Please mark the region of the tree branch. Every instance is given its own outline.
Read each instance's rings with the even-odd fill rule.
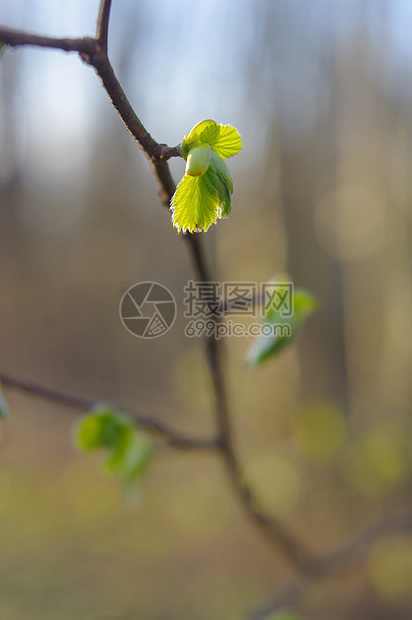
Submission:
[[[211,336],[206,338],[206,353],[214,390],[216,419],[221,445],[221,453],[232,485],[244,509],[252,521],[273,545],[283,553],[286,558],[294,564],[312,560],[312,554],[300,540],[282,523],[277,519],[267,516],[259,508],[251,490],[244,478],[239,460],[234,445],[224,374],[222,355],[222,341],[215,336],[217,329],[213,329]],[[200,244],[198,235],[196,233],[187,237],[193,265],[200,281],[206,282],[211,281],[203,252]],[[213,321],[217,324],[221,321],[218,317],[213,317]]]
[[[108,34],[110,14],[111,4],[111,0],[101,0],[99,9],[99,13],[97,22],[96,37],[102,48],[106,51],[108,50]]]
[[[95,39],[86,37],[82,38],[57,38],[33,34],[15,30],[0,26],[0,40],[9,47],[30,46],[34,46],[46,48],[58,49],[65,52],[90,53],[95,44]]]
[[[310,562],[299,564],[294,573],[283,582],[267,600],[248,616],[248,620],[264,620],[270,614],[283,608],[296,606],[306,593],[308,584],[312,581],[334,577],[338,574],[351,570],[357,567],[374,542],[382,536],[412,530],[412,512],[408,512],[400,516],[379,521],[367,527],[326,553],[317,557]]]
[[[107,55],[107,39],[111,0],[101,0],[98,21],[96,39],[56,39],[29,34],[15,32],[0,28],[0,38],[9,46],[28,45],[57,48],[66,51],[77,51],[85,62],[94,67],[112,103],[126,127],[147,156],[160,188],[160,196],[164,205],[168,207],[175,188],[167,161],[171,156],[181,156],[179,147],[168,147],[155,141],[137,116],[117,78]],[[246,512],[254,523],[267,537],[293,563],[309,560],[311,556],[306,549],[285,526],[278,521],[267,516],[258,509],[250,487],[246,484],[234,446],[223,368],[221,341],[213,336],[207,339],[206,344],[207,357],[212,378],[215,400],[216,418],[219,436],[218,444],[231,482]],[[188,234],[183,237],[187,243],[193,268],[199,281],[207,282],[211,280],[198,234]],[[165,430],[149,420],[139,417],[141,423],[168,436],[174,445],[193,447],[193,443],[199,443],[179,437],[173,437],[169,429]],[[41,395],[53,400],[57,395],[46,389]]]
[[[71,394],[41,385],[33,381],[0,372],[0,383],[7,387],[16,389],[72,409],[87,411],[91,411],[99,402],[99,400]],[[165,439],[166,445],[177,448],[188,449],[217,449],[220,442],[216,439],[191,438],[181,434],[173,430],[162,422],[156,420],[151,416],[140,413],[132,410],[126,409],[120,404],[112,403],[104,403],[118,411],[123,411],[133,418],[134,422],[150,431],[160,435]]]

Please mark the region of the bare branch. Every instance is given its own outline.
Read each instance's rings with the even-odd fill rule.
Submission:
[[[412,512],[408,512],[403,515],[382,520],[368,526],[339,545],[326,553],[313,563],[309,563],[304,569],[304,572],[310,576],[322,577],[323,576],[331,576],[337,573],[352,569],[362,561],[365,554],[376,539],[382,536],[396,532],[402,532],[412,530]]]
[[[126,127],[142,149],[148,158],[158,182],[160,189],[160,196],[162,201],[168,208],[170,200],[175,190],[175,185],[171,175],[169,167],[165,158],[161,156],[162,150],[164,153],[164,144],[159,151],[160,145],[154,140],[138,118],[116,76],[106,54],[102,52],[98,54],[94,54],[85,60],[95,68],[112,103]],[[180,156],[180,152],[175,154]]]
[[[269,614],[286,607],[292,607],[297,605],[305,594],[307,587],[311,581],[329,578],[357,567],[374,542],[382,536],[404,532],[412,530],[412,512],[408,512],[400,516],[389,519],[385,519],[370,525],[323,555],[320,554],[317,558],[307,563],[302,563],[297,566],[295,572],[282,583],[269,598],[260,605],[253,613],[248,616],[248,620],[264,620]]]
[[[103,50],[107,51],[108,47],[108,34],[110,14],[111,4],[111,0],[101,0],[99,9],[99,13],[97,23],[96,38]]]
[[[164,144],[160,144],[155,141],[137,116],[115,74],[107,55],[107,50],[102,42],[103,39],[83,38],[55,38],[17,31],[6,28],[0,27],[0,39],[7,45],[11,47],[25,46],[26,45],[57,49],[67,52],[77,52],[86,63],[95,68],[112,103],[126,127],[148,158],[160,187],[160,198],[167,208],[175,189],[175,185],[166,161],[172,157],[181,157],[180,147],[169,147]],[[102,0],[98,26],[101,37],[107,36],[107,31],[110,7],[110,3]]]
[[[33,34],[6,28],[0,26],[0,40],[7,45],[11,47],[26,46],[35,46],[47,48],[59,49],[66,52],[72,52],[92,54],[96,44],[94,39],[86,37],[84,38],[57,38]]]
[[[7,387],[16,389],[72,409],[86,411],[90,411],[101,401],[94,399],[72,394],[44,386],[32,381],[4,373],[0,373],[0,383]],[[121,404],[109,403],[104,403],[118,411],[123,411],[133,418],[136,424],[143,427],[164,437],[166,444],[171,447],[186,449],[217,449],[219,446],[219,441],[215,439],[191,438],[180,434],[170,428],[162,422],[156,420],[151,416],[140,413],[132,410],[126,409]]]
[[[159,144],[156,148],[153,156],[154,160],[165,161],[173,157],[182,157],[181,150],[181,146],[180,144],[174,147],[170,147],[165,144]]]

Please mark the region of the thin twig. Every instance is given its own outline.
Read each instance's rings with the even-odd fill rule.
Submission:
[[[101,0],[99,10],[96,33],[96,38],[99,42],[102,48],[107,52],[108,48],[108,34],[110,14],[111,4],[111,0]]]
[[[401,533],[412,530],[412,512],[408,512],[400,516],[384,519],[368,526],[324,554],[321,554],[311,562],[297,565],[294,573],[282,582],[270,596],[253,612],[248,616],[248,620],[263,620],[274,612],[286,607],[295,607],[305,595],[309,583],[314,580],[330,578],[353,569],[357,567],[375,541],[382,536]]]
[[[0,383],[5,386],[29,393],[55,403],[75,410],[90,411],[100,402],[99,400],[72,394],[42,385],[36,382],[5,373],[0,372]],[[127,413],[134,420],[136,424],[145,428],[162,436],[168,446],[185,449],[216,449],[220,446],[218,440],[214,439],[192,438],[181,434],[173,430],[162,422],[154,419],[152,415],[144,414],[125,408],[120,404],[104,402],[105,404],[117,411],[121,411]]]
[[[159,150],[160,145],[155,141],[140,121],[130,103],[114,72],[106,53],[98,53],[91,56],[85,60],[94,67],[114,107],[125,125],[146,155],[152,167],[154,174],[157,179],[160,190],[160,197],[162,202],[165,206],[169,207],[170,200],[175,190],[175,185],[165,155],[165,148]],[[161,160],[157,159],[159,153],[161,153]]]
[[[79,38],[56,38],[18,31],[4,27],[0,27],[0,40],[9,47],[30,46],[57,49],[67,52],[87,53],[91,53],[92,48],[95,44],[95,40],[89,37]]]
[[[298,602],[302,599],[306,591],[306,582],[301,578],[299,574],[293,574],[293,575],[285,579],[275,591],[248,616],[248,620],[266,620],[275,612],[284,609],[288,610],[296,606]]]

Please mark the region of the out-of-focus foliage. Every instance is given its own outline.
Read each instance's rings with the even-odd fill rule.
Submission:
[[[302,288],[294,288],[289,276],[284,274],[275,278],[271,281],[280,287],[276,288],[280,301],[276,297],[268,307],[261,327],[262,333],[255,341],[249,349],[246,355],[245,361],[248,366],[255,367],[265,362],[276,355],[297,338],[306,320],[317,308],[317,302],[313,294]],[[290,311],[285,314],[284,301],[289,296]],[[280,286],[285,283],[284,287]]]
[[[344,411],[333,401],[318,398],[301,404],[291,419],[292,435],[292,440],[296,448],[304,457],[316,461],[325,461],[329,459],[336,458],[337,454],[341,449],[347,437],[348,429],[348,422]]]
[[[387,601],[396,603],[409,601],[412,584],[412,540],[410,536],[397,536],[385,537],[375,543],[369,555],[367,565],[369,581],[380,595],[384,597]]]
[[[397,491],[406,480],[410,479],[411,471],[410,437],[400,425],[389,421],[372,425],[367,432],[359,434],[350,444],[345,465],[345,476],[351,486],[366,495],[379,496],[384,492]]]
[[[0,419],[8,417],[9,413],[9,408],[0,385]]]
[[[106,453],[105,468],[108,473],[120,476],[126,486],[130,487],[140,480],[147,467],[152,455],[152,444],[147,434],[137,429],[131,418],[126,414],[117,412],[101,404],[95,411],[80,420],[75,427],[74,435],[76,446],[81,450],[87,452],[103,449]]]

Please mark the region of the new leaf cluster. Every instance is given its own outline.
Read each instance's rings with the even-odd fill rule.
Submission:
[[[127,414],[115,411],[109,407],[102,405],[88,415],[82,418],[75,428],[75,443],[80,450],[86,452],[101,450],[105,451],[105,469],[108,473],[120,476],[127,488],[140,480],[152,456],[152,445],[148,436],[137,428],[132,419]]]
[[[184,139],[181,148],[182,157],[186,160],[185,175],[178,185],[171,202],[172,222],[179,232],[194,232],[205,231],[220,218],[227,217],[231,210],[231,195],[233,191],[233,182],[228,168],[224,160],[238,153],[242,147],[241,137],[235,128],[230,125],[221,125],[209,119],[198,123]]]

